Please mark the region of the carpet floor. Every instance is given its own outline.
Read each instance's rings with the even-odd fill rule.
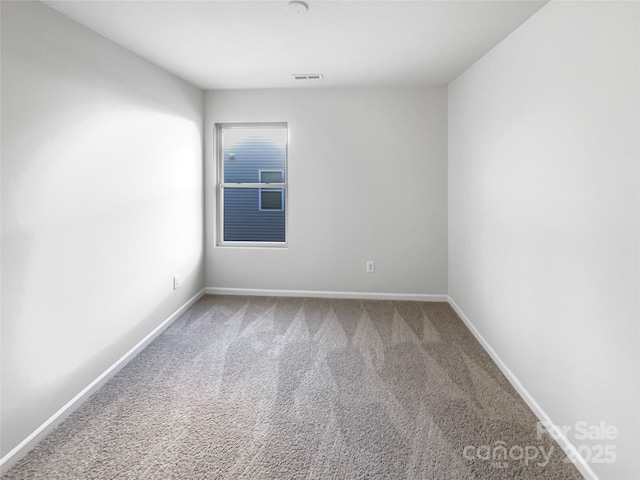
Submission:
[[[536,418],[447,303],[218,296],[204,296],[5,475],[3,479],[333,479],[577,479],[582,478],[548,434],[539,435]]]

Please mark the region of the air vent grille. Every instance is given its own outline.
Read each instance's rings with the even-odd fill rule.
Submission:
[[[319,80],[323,79],[323,75],[321,74],[293,74],[292,76],[294,80],[298,81],[301,80]]]

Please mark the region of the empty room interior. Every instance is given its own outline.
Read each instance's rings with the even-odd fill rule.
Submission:
[[[293,478],[530,479],[640,480],[640,1],[609,1],[154,1],[2,1],[1,7],[1,330],[0,463],[3,479],[288,479]]]

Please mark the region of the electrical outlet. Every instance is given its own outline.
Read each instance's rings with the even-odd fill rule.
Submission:
[[[371,260],[370,260],[366,262],[366,272],[369,273],[374,273],[375,271],[375,262]]]
[[[173,277],[173,289],[175,290],[179,288],[180,286],[181,281],[181,277],[178,275],[177,275]]]

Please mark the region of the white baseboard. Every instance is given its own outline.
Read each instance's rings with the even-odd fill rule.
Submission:
[[[530,408],[543,425],[553,425],[553,423],[548,415],[527,390],[520,381],[476,328],[462,310],[451,297],[448,297],[448,302],[452,307],[494,362]],[[577,459],[575,466],[586,479],[591,480],[600,480],[587,462],[577,453],[575,447],[566,436],[560,430],[554,433],[554,438],[568,457]]]
[[[410,294],[388,293],[360,292],[317,291],[305,290],[286,290],[264,289],[231,288],[215,287],[208,287],[204,289],[206,294],[219,295],[260,296],[283,297],[336,298],[372,300],[424,301],[437,302],[448,302],[449,298],[447,294]]]
[[[50,433],[72,413],[80,407],[82,403],[103,386],[159,335],[200,298],[205,294],[203,289],[192,297],[182,306],[139,342],[86,387],[18,445],[4,456],[0,461],[0,475],[4,475],[9,470],[35,446]]]

